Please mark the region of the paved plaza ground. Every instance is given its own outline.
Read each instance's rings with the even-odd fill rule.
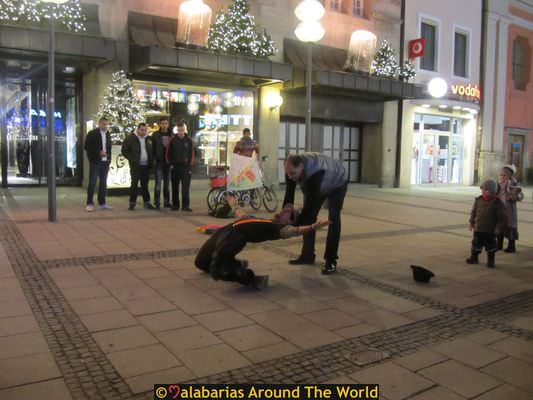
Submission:
[[[517,254],[497,253],[495,269],[487,269],[483,253],[480,265],[467,266],[471,236],[467,227],[468,216],[477,188],[444,188],[382,189],[361,185],[351,185],[345,204],[338,274],[321,276],[320,266],[289,266],[287,260],[299,254],[300,238],[246,247],[243,256],[257,273],[270,275],[270,287],[260,293],[229,282],[216,282],[193,266],[194,253],[207,237],[195,231],[200,224],[227,222],[206,216],[205,196],[208,183],[198,181],[192,194],[193,213],[143,210],[127,211],[127,197],[109,197],[113,211],[85,212],[83,188],[58,188],[58,223],[47,223],[46,188],[13,188],[0,193],[0,399],[152,399],[152,384],[187,382],[216,383],[380,383],[381,399],[446,400],[474,399],[478,400],[533,399],[533,191],[526,188],[526,198],[518,207],[520,239]],[[424,265],[437,275],[429,284],[414,283],[409,264]],[[325,232],[317,234],[318,256],[323,252]]]

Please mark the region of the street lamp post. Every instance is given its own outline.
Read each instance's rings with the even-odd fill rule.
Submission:
[[[306,135],[311,135],[311,110],[312,102],[311,98],[312,70],[312,43],[317,42],[323,38],[325,31],[319,21],[325,13],[325,9],[319,1],[315,0],[304,0],[298,4],[295,10],[296,17],[301,21],[295,30],[295,34],[300,41],[308,43],[307,56],[308,54],[307,66],[306,89]]]
[[[55,10],[53,6],[50,9],[49,42],[48,65],[48,96],[47,119],[47,175],[48,197],[48,218],[49,222],[56,222],[56,186],[55,163],[55,132],[54,125],[55,103],[55,62],[54,58],[55,48]],[[45,3],[51,3],[57,5],[68,2],[70,0],[40,0]]]

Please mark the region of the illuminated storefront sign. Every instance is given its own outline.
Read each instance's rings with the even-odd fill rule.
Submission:
[[[451,91],[453,95],[455,95],[473,98],[477,100],[480,100],[480,90],[477,85],[467,84],[469,85],[459,84],[452,84],[451,87]]]
[[[444,79],[436,77],[432,79],[428,84],[427,88],[430,95],[435,98],[441,98],[447,95],[455,98],[466,99],[470,100],[479,101],[481,96],[480,90],[477,84],[453,84],[449,85]]]
[[[186,91],[161,91],[157,89],[153,89],[149,96],[152,101],[156,101],[158,99],[164,99],[173,103],[199,103],[207,105],[222,105],[226,107],[239,106],[253,106],[253,96],[248,96],[236,94],[232,92],[228,92],[223,94],[213,93],[189,93]],[[147,95],[145,89],[138,89],[135,94],[140,101],[146,101]]]
[[[39,110],[31,109],[30,113],[32,117],[33,116],[46,117],[46,113],[43,109]],[[57,118],[62,118],[62,116],[61,112],[54,112],[54,117]]]

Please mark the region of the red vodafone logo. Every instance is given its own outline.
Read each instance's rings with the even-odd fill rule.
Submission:
[[[425,38],[420,38],[409,41],[408,45],[409,51],[409,58],[411,59],[424,56],[425,50]]]

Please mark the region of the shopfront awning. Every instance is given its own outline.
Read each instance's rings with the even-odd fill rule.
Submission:
[[[267,60],[236,56],[220,55],[204,51],[174,48],[130,46],[130,69],[132,73],[166,76],[171,76],[175,79],[180,78],[184,79],[226,82],[232,84],[246,81],[250,84],[257,85],[273,82],[282,82],[292,79],[293,67],[288,64],[277,63]]]
[[[277,63],[267,60],[236,56],[229,56],[210,53],[201,48],[181,48],[176,44],[177,20],[173,19],[133,12],[129,11],[128,16],[128,23],[130,38],[130,71],[136,74],[150,76],[156,75],[162,78],[171,78],[175,80],[212,82],[217,81],[232,84],[258,85],[273,82],[280,82],[292,79],[292,66],[288,64]]]
[[[102,37],[63,32],[55,32],[56,43],[55,54],[58,61],[63,60],[67,61],[70,65],[77,66],[81,64],[86,64],[92,61],[97,62],[112,59],[116,56],[116,47],[113,41]],[[47,31],[26,27],[6,25],[0,25],[0,53],[4,56],[8,54],[16,54],[31,57],[41,56],[46,58],[49,48],[49,36]]]
[[[387,100],[420,98],[423,94],[424,87],[395,80],[375,78],[363,73],[348,73],[343,71],[343,67],[347,58],[347,51],[320,45],[313,45],[312,56],[313,79],[312,84],[314,93],[331,94],[337,94]],[[306,44],[293,39],[284,39],[284,50],[285,60],[295,66],[294,80],[285,84],[285,91],[300,91],[305,90],[306,83],[307,53]]]
[[[128,14],[128,27],[131,41],[140,46],[146,47],[150,46],[175,47],[176,42],[177,24],[177,20],[175,19],[156,16],[140,13],[130,11]]]

